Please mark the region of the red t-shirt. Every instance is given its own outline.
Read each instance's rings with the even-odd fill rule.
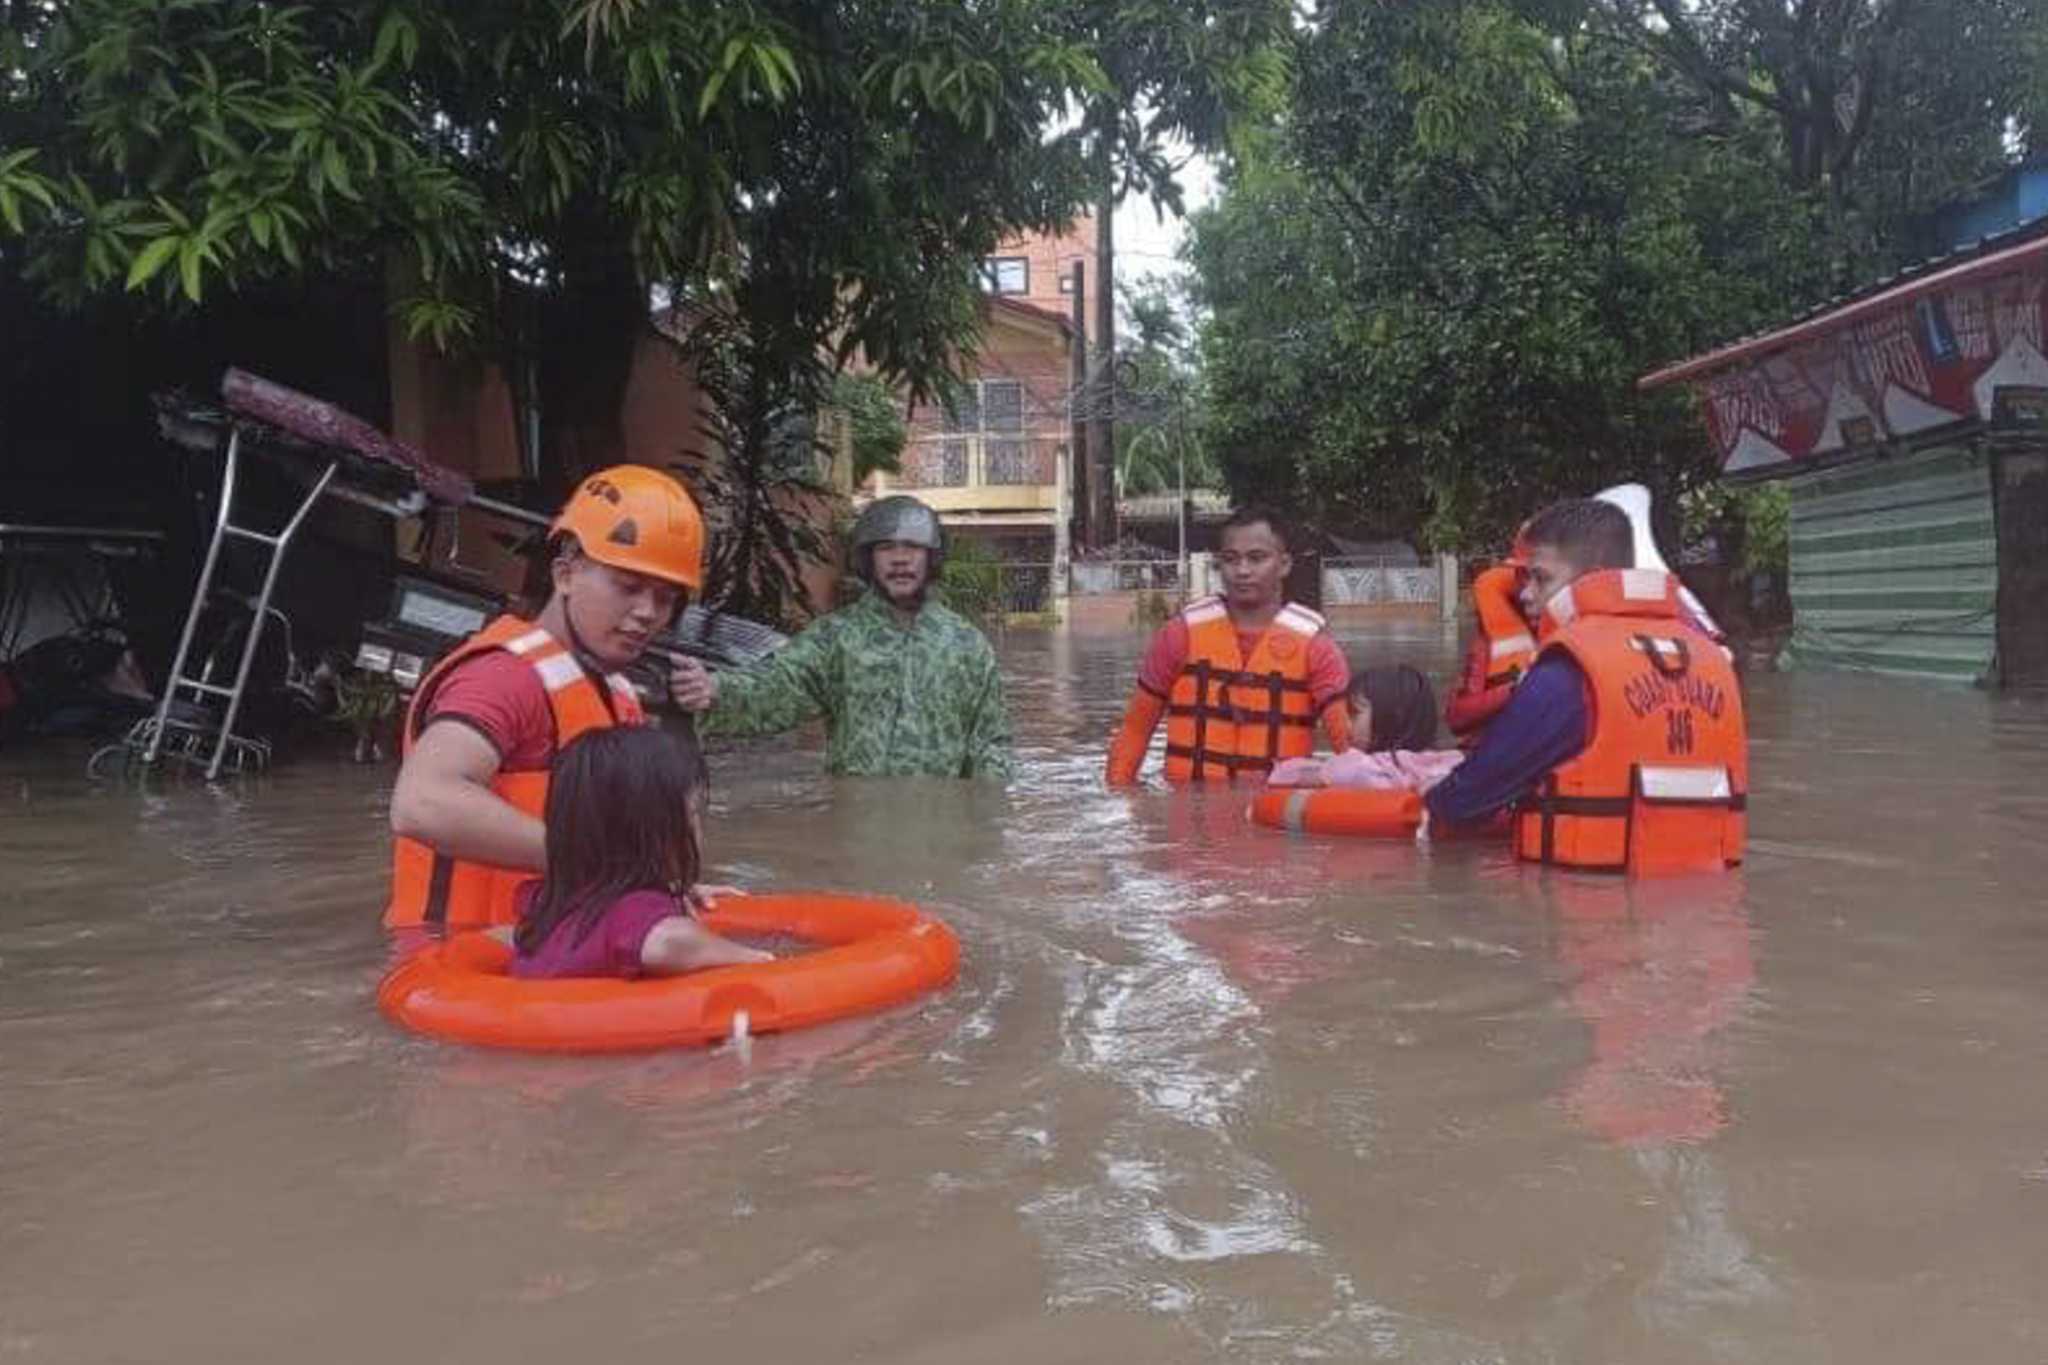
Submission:
[[[1146,690],[1165,700],[1188,657],[1190,634],[1185,619],[1177,615],[1156,632],[1142,661],[1138,681]],[[1325,632],[1313,636],[1308,647],[1308,675],[1314,706],[1318,711],[1347,693],[1350,681],[1347,661],[1330,636]],[[1238,632],[1241,656],[1248,658],[1256,648],[1263,632]]]
[[[511,965],[511,976],[522,978],[603,977],[634,979],[644,975],[640,953],[649,934],[660,921],[683,913],[676,898],[663,891],[641,890],[626,894],[613,904],[577,939],[585,923],[579,915],[563,920],[533,954],[516,952]],[[517,904],[522,919],[539,885],[538,880],[520,888]]]
[[[458,719],[482,735],[500,754],[500,771],[545,771],[554,758],[555,729],[549,701],[541,680],[528,660],[504,650],[490,650],[458,664],[438,685],[421,727],[444,718]]]

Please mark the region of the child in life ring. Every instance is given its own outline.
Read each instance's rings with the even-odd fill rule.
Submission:
[[[733,942],[704,928],[696,919],[701,831],[700,810],[709,775],[693,735],[637,726],[589,730],[562,750],[554,764],[544,815],[547,869],[542,878],[521,888],[511,976],[525,978],[662,976],[771,959],[771,954]]]
[[[1438,719],[1436,696],[1428,679],[1412,666],[1398,665],[1354,670],[1347,698],[1351,719],[1353,748],[1327,758],[1293,758],[1278,763],[1267,780],[1270,787],[1335,787],[1426,792],[1463,761],[1463,750],[1435,748]]]

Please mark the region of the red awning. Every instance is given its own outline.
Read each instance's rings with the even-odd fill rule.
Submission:
[[[1674,383],[1697,380],[1717,370],[1762,358],[1766,354],[1819,338],[1924,296],[1955,288],[1979,278],[2007,273],[2048,255],[2048,236],[2042,236],[1921,275],[1840,307],[1783,328],[1737,342],[1650,373],[1637,380],[1637,389],[1648,390]]]

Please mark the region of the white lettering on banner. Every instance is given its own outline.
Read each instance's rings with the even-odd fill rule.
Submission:
[[[1751,428],[1774,439],[1782,433],[1783,424],[1776,404],[1753,378],[1751,370],[1744,368],[1714,380],[1708,388],[1708,408],[1717,439],[1725,446],[1732,446],[1743,429]]]
[[[1988,359],[1993,353],[1990,312],[1984,290],[1971,288],[1958,291],[1947,300],[1947,311],[1960,356],[1972,359]]]
[[[1897,309],[1886,313],[1873,322],[1855,327],[1851,344],[1851,353],[1859,375],[1872,392],[1882,393],[1887,384],[1895,382],[1923,396],[1931,392],[1931,384],[1920,347],[1914,337],[1909,309]]]
[[[2037,350],[2041,349],[2041,302],[2044,277],[2040,272],[2029,271],[2002,278],[1992,285],[1993,299],[1992,307],[1998,350],[2002,353],[2015,338],[2024,338]]]

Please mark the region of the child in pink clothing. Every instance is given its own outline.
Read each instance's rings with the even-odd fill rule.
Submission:
[[[526,978],[659,976],[768,959],[771,955],[715,935],[697,921],[694,886],[700,866],[700,808],[707,774],[693,735],[636,726],[593,729],[563,748],[555,760],[545,807],[547,869],[541,880],[522,887],[511,975]]]
[[[1427,678],[1410,666],[1354,669],[1347,699],[1351,713],[1353,748],[1326,759],[1300,758],[1284,760],[1275,766],[1267,780],[1271,786],[1429,790],[1459,764],[1465,756],[1461,750],[1435,748],[1437,713],[1435,694]]]

